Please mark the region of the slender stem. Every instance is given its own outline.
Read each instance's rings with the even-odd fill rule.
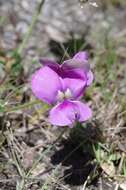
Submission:
[[[43,101],[37,100],[32,102],[26,103],[18,106],[12,107],[14,108],[9,108],[5,109],[5,113],[14,112],[21,109],[25,109],[25,108],[33,106],[33,105],[41,103]],[[46,105],[43,107],[47,107],[47,103]]]
[[[57,138],[54,142],[54,143],[49,145],[48,147],[40,156],[33,164],[32,168],[30,169],[26,175],[26,177],[29,177],[31,173],[36,167],[38,164],[46,154],[47,153],[53,148],[57,141],[58,142],[59,141],[65,132],[66,131],[66,127]]]
[[[23,41],[19,47],[17,53],[20,55],[28,42],[29,39],[32,33],[33,29],[35,25],[39,15],[44,4],[45,0],[41,0],[41,1],[38,5],[34,14],[32,18],[32,20],[28,30],[24,37]]]

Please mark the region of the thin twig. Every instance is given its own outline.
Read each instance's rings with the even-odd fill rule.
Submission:
[[[17,53],[20,55],[28,42],[29,39],[32,33],[34,27],[37,21],[42,8],[44,4],[45,0],[42,0],[38,5],[34,14],[32,18],[32,20],[28,30],[27,33],[26,33],[22,43],[21,44],[18,49]]]
[[[39,100],[35,100],[35,101],[27,103],[13,107],[14,108],[6,108],[4,112],[7,113],[13,112],[23,109],[34,106],[34,105],[39,104],[42,102]],[[47,106],[47,105],[46,104],[46,106]]]
[[[119,165],[118,169],[118,173],[121,173],[122,168],[125,157],[125,153],[122,153],[122,155]]]

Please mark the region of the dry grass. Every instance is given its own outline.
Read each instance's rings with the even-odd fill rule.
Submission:
[[[21,64],[23,60],[19,54],[13,52],[9,55],[1,50],[0,55],[0,59],[4,74],[0,83],[1,87],[0,92],[1,97],[0,102],[0,190],[75,190],[81,189],[86,190],[107,190],[105,189],[117,190],[121,187],[126,179],[126,106],[125,100],[126,84],[125,70],[126,70],[125,57],[124,53],[126,49],[122,42],[125,37],[125,32],[117,35],[116,42],[105,36],[106,41],[101,49],[95,49],[90,43],[90,47],[82,40],[71,40],[67,43],[63,44],[59,44],[62,56],[59,55],[61,61],[67,55],[71,56],[75,50],[73,44],[77,52],[81,49],[89,48],[91,66],[95,76],[95,80],[93,86],[89,88],[84,98],[92,107],[94,115],[92,119],[85,124],[77,124],[75,128],[59,128],[50,126],[47,119],[47,111],[49,107],[43,103],[35,99],[31,93],[28,76],[25,76],[23,68]],[[115,4],[122,1],[112,1]]]

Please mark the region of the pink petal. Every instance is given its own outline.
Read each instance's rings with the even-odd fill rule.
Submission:
[[[57,93],[59,89],[60,91],[61,87],[61,83],[59,77],[56,72],[55,72],[50,68],[47,66],[44,67],[40,69],[33,75],[32,80],[31,87],[32,85],[32,90],[34,94],[37,98],[46,102],[50,104],[55,103],[57,98]]]
[[[83,96],[83,92],[86,85],[86,81],[79,79],[65,78],[63,80],[63,87],[64,91],[68,89],[70,90],[72,94],[72,98],[75,99],[81,96],[82,94]]]
[[[75,120],[75,115],[74,104],[72,102],[68,101],[64,101],[64,102],[57,105],[53,108],[51,109],[49,117],[49,120],[51,124],[59,126],[64,126],[73,124]]]
[[[92,113],[90,107],[89,109],[88,105],[81,103],[83,102],[75,101],[69,101],[65,100],[65,101],[61,103],[56,106],[50,111],[49,120],[51,124],[59,126],[64,126],[69,125],[69,126],[73,125],[75,121],[79,121],[82,122],[87,120],[91,117]]]
[[[87,80],[87,74],[90,70],[90,66],[88,62],[88,57],[87,52],[83,51],[85,52],[80,52],[75,55],[72,59],[64,61],[64,62],[61,66],[61,67],[63,74],[63,78],[77,78],[85,80]]]
[[[86,62],[82,62],[84,61],[73,59],[68,60],[64,61],[64,62],[61,66],[63,78],[67,77],[70,78],[75,78],[84,79],[86,74],[89,70],[90,68],[88,63]]]
[[[89,106],[88,105],[83,103],[79,101],[74,101],[74,102],[78,108],[76,109],[78,109],[78,113],[79,117],[78,116],[78,121],[83,122],[91,118],[92,114],[92,112]]]
[[[94,77],[92,71],[89,71],[87,74],[87,85],[86,83],[87,86],[91,85],[91,84],[93,81]]]
[[[85,51],[80,51],[82,52],[78,52],[78,53],[74,55],[73,59],[79,60],[85,62],[89,61],[88,60],[88,53]]]
[[[44,66],[48,66],[49,67],[56,72],[58,72],[59,68],[60,70],[60,65],[54,61],[47,59],[43,58],[39,58],[41,59],[39,60],[42,65]]]

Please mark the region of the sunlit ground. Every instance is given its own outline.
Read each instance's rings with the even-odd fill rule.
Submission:
[[[125,0],[106,0],[105,2],[99,1],[90,1],[86,3],[68,0],[50,2],[49,0],[45,1],[25,0],[21,1],[12,0],[12,2],[0,0],[0,190],[107,190],[126,190],[126,97],[125,99],[126,90],[126,4]],[[83,100],[89,104],[93,111],[93,115],[91,119],[84,123],[76,123],[75,128],[52,126],[48,121],[48,112],[50,106],[34,97],[31,90],[31,77],[35,70],[41,67],[38,61],[40,57],[45,57],[57,61],[61,64],[65,60],[71,57],[76,53],[84,50],[88,51],[89,55],[89,61],[94,77],[94,83],[84,92]]]

